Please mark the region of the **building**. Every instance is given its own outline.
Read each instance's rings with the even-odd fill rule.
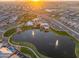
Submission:
[[[49,29],[50,28],[48,23],[41,23],[40,27],[44,29],[46,30],[44,31],[48,31]]]
[[[29,26],[33,26],[33,22],[31,21],[29,21],[24,25]]]
[[[1,49],[0,47],[0,58],[6,58],[10,56],[10,54],[11,56],[13,52],[11,51],[6,47],[2,47]]]
[[[13,23],[17,20],[17,16],[15,17],[11,17],[13,18],[9,19],[9,23]]]
[[[21,28],[17,27],[16,30],[18,32],[22,32]]]

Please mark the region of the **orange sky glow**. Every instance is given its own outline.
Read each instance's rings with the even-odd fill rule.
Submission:
[[[79,0],[38,0],[41,1],[79,1]],[[0,0],[1,1],[30,1],[28,0]],[[33,1],[33,0],[29,0],[32,1]],[[34,0],[35,1],[37,0]]]

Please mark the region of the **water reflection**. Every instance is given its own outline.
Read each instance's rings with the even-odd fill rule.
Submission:
[[[35,36],[35,32],[33,30],[32,32],[32,36],[34,37]]]
[[[60,41],[56,40],[55,46],[58,47],[59,42]]]

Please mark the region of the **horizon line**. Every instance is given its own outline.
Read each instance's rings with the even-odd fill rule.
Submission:
[[[79,0],[41,0],[38,2],[43,2],[41,1],[47,2],[51,2],[56,1],[60,2],[67,1],[79,1]],[[0,0],[0,2],[12,1],[16,1],[20,2],[20,1],[24,2],[26,2],[24,1],[29,2],[29,0]]]

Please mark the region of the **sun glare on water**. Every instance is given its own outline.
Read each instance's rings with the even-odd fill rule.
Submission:
[[[35,32],[33,30],[32,32],[32,36],[34,37],[35,36]]]

